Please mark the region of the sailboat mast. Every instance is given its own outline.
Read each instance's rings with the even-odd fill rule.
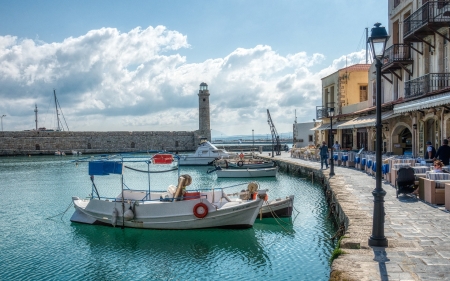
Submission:
[[[57,131],[61,131],[60,124],[59,115],[57,101],[55,88],[54,91],[54,98],[56,111],[57,123]]]
[[[38,113],[37,104],[35,104],[35,111],[34,109],[35,114],[35,118],[36,132],[38,129]]]

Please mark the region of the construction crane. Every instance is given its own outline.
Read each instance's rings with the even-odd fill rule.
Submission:
[[[276,153],[276,155],[281,155],[281,146],[280,139],[274,124],[273,123],[270,114],[269,109],[267,109],[268,123],[270,127],[272,136],[272,157],[274,157],[274,150]]]

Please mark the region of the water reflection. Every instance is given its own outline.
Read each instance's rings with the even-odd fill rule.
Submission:
[[[186,230],[160,230],[124,229],[101,226],[86,225],[74,223],[71,224],[75,239],[84,246],[88,247],[93,259],[92,263],[97,263],[109,256],[113,260],[126,253],[133,253],[133,263],[146,263],[149,259],[158,264],[175,263],[179,265],[175,268],[170,267],[161,267],[157,269],[158,274],[164,274],[170,276],[181,276],[178,271],[181,267],[195,275],[202,268],[202,277],[205,272],[204,267],[211,268],[211,273],[221,268],[228,271],[227,267],[234,267],[238,271],[250,271],[254,273],[270,270],[271,264],[270,259],[265,250],[263,244],[273,244],[273,236],[294,236],[292,228],[287,232],[270,221],[268,224],[262,223],[255,224],[255,228],[240,230],[218,229]],[[147,267],[139,270],[148,271]]]

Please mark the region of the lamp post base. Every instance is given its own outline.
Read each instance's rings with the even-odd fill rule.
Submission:
[[[374,247],[388,247],[388,239],[387,241],[386,237],[378,238],[376,238],[372,236],[371,235],[368,241],[368,245]]]

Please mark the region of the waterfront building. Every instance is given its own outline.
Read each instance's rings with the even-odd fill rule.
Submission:
[[[411,155],[417,157],[423,156],[427,141],[431,141],[434,147],[439,147],[444,139],[450,135],[450,74],[449,49],[450,1],[404,0],[388,0],[389,21],[387,25],[390,37],[387,43],[385,55],[382,61],[382,92],[383,151],[398,155]],[[340,93],[339,80],[334,83],[328,83],[331,77],[322,78],[323,91],[322,96],[322,105],[317,108],[316,117],[322,121],[322,125],[316,128],[324,140],[328,140],[329,124],[328,108],[335,107],[335,112],[333,128],[335,139],[342,143],[344,148],[375,150],[375,109],[376,75],[375,66],[373,63],[368,70],[367,100],[352,105],[351,101],[347,102]],[[348,142],[353,138],[353,143]]]
[[[313,131],[311,131],[315,126],[315,122],[305,122],[299,123],[295,122],[293,125],[293,145],[298,148],[299,148],[311,145],[316,145],[317,141],[316,137]]]

